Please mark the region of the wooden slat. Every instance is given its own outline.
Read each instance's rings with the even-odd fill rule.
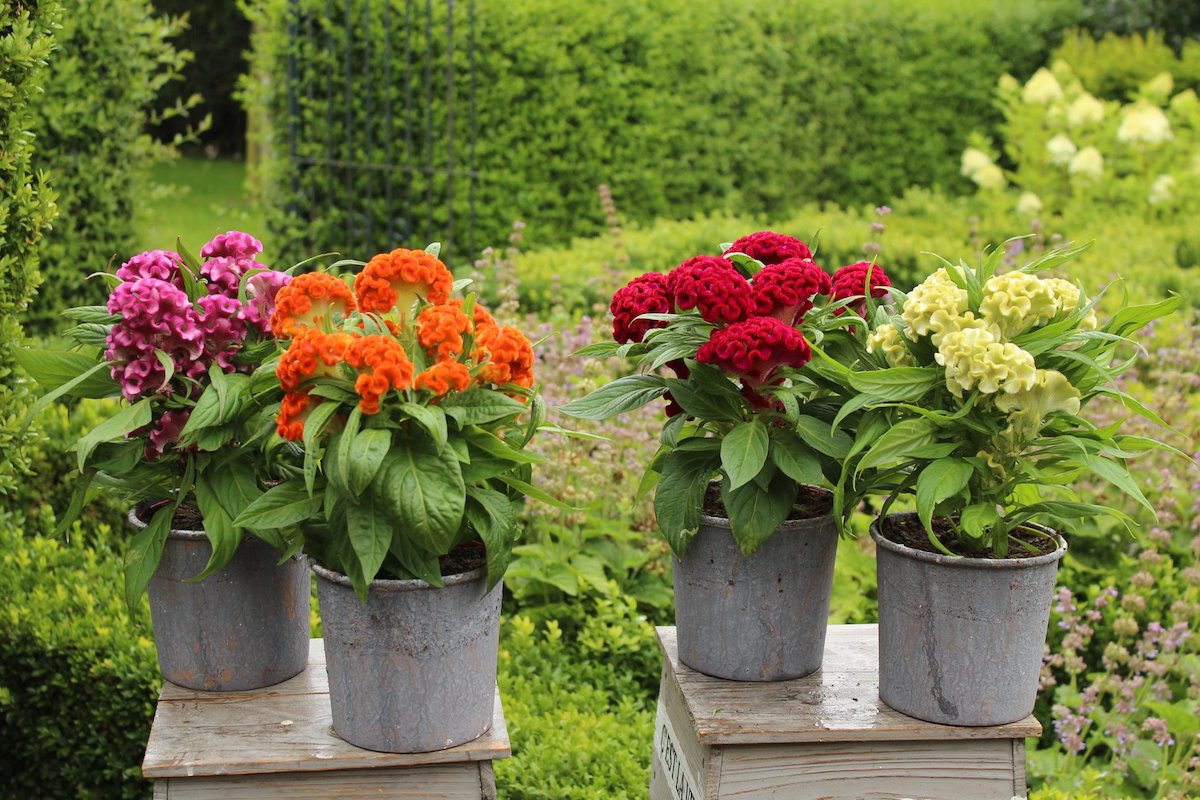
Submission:
[[[354,800],[360,798],[386,798],[400,800],[478,800],[482,797],[479,763],[459,763],[450,765],[376,769],[366,772],[360,770],[305,773],[172,779],[158,783],[169,783],[169,800]]]
[[[495,697],[492,728],[477,740],[447,750],[415,754],[387,754],[360,749],[334,735],[321,640],[313,640],[309,667],[304,673],[275,687],[245,692],[221,693],[199,692],[165,684],[155,716],[141,771],[148,778],[238,775],[298,771],[302,772],[399,767],[472,761],[487,761],[512,755],[498,689]]]
[[[878,643],[876,625],[835,625],[828,628],[823,668],[810,676],[796,680],[764,683],[726,681],[701,674],[679,663],[675,627],[659,627],[656,632],[665,659],[679,685],[700,742],[707,745],[750,744],[774,744],[804,742],[913,741],[1025,738],[1041,736],[1041,725],[1033,716],[1009,725],[981,728],[946,726],[924,722],[896,712],[879,699],[877,684]]]

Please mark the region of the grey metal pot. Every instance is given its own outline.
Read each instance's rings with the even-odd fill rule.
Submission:
[[[992,726],[1018,721],[1033,711],[1058,564],[1066,552],[1066,541],[1049,529],[1033,526],[1054,536],[1059,545],[1054,552],[1030,558],[956,558],[906,547],[882,536],[877,519],[870,530],[877,547],[879,626],[879,696],[886,704],[907,715],[935,723],[963,726]]]
[[[366,604],[360,604],[347,577],[314,564],[335,733],[356,746],[381,752],[410,753],[447,749],[477,738],[490,729],[494,705],[502,582],[487,592],[483,569],[446,577],[440,590],[420,580],[376,580],[371,583]]]
[[[821,668],[838,538],[837,528],[832,516],[784,522],[751,557],[741,555],[727,519],[705,515],[682,560],[674,559],[674,584],[679,658],[688,667],[715,677],[743,681],[776,681],[801,677]]]
[[[187,582],[203,570],[211,555],[211,546],[203,531],[172,530],[167,537],[159,566],[147,587],[158,660],[164,679],[181,686],[204,691],[240,691],[273,685],[299,674],[307,664],[310,623],[310,586],[305,562],[298,556],[278,565],[281,554],[267,543],[246,534],[228,565],[198,583]],[[129,521],[140,530],[146,526],[139,516],[140,507],[129,512]]]

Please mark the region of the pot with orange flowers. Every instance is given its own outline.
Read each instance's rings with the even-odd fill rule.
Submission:
[[[860,262],[827,274],[802,240],[771,232],[759,232],[722,247],[723,256],[694,256],[667,274],[645,273],[617,292],[612,301],[614,341],[585,348],[581,355],[637,358],[640,370],[603,386],[562,410],[580,418],[601,419],[637,409],[661,397],[667,400],[659,450],[647,469],[643,491],[657,485],[654,506],[659,528],[673,551],[676,620],[680,661],[716,678],[759,681],[782,680],[810,674],[821,666],[838,536],[833,494],[821,484],[837,485],[839,464],[850,446],[857,412],[846,404],[850,397],[841,360],[852,352],[854,323],[885,294],[889,281],[879,266]]]
[[[373,257],[352,280],[318,272],[299,276],[279,293],[271,328],[287,343],[278,363],[255,378],[277,383],[284,393],[278,410],[276,446],[302,454],[298,473],[249,506],[236,522],[256,530],[298,527],[316,574],[335,732],[354,745],[383,752],[416,752],[443,749],[477,738],[489,728],[493,714],[501,586],[517,527],[516,509],[526,496],[546,496],[529,484],[531,465],[539,459],[525,449],[544,419],[544,405],[533,387],[533,346],[519,330],[499,324],[472,296],[454,297],[460,289],[432,246],[428,251],[400,249]]]

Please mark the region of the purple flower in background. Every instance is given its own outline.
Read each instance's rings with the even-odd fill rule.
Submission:
[[[181,257],[177,252],[166,250],[152,250],[138,254],[123,264],[116,272],[116,277],[122,281],[132,283],[144,278],[151,278],[170,283],[182,289],[183,283],[180,274]]]
[[[228,258],[239,261],[249,261],[262,252],[263,248],[262,243],[247,233],[239,231],[229,231],[215,237],[202,247],[200,253],[201,258]]]

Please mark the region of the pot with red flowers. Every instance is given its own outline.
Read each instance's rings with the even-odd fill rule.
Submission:
[[[271,427],[270,405],[278,398],[251,389],[250,373],[277,349],[267,327],[276,292],[291,279],[287,273],[272,271],[258,261],[263,245],[246,233],[231,231],[205,243],[197,260],[179,242],[176,250],[154,250],[135,256],[106,278],[113,287],[106,305],[67,309],[63,316],[76,324],[63,334],[75,344],[70,351],[24,350],[20,363],[47,391],[34,410],[60,399],[112,398],[106,419],[74,444],[81,476],[59,526],[64,531],[80,513],[90,486],[98,485],[126,496],[134,506],[129,518],[136,531],[125,557],[125,598],[131,609],[148,589],[158,662],[166,680],[194,689],[227,691],[264,687],[297,675],[307,664],[310,586],[295,543],[278,530],[250,531],[232,522],[277,475],[254,454]]]
[[[667,273],[645,273],[615,293],[611,305],[614,341],[586,347],[581,355],[633,359],[638,368],[562,409],[579,418],[601,419],[638,409],[661,398],[666,401],[660,446],[643,479],[643,491],[654,489],[657,524],[673,553],[676,620],[681,661],[696,670],[722,678],[751,681],[785,680],[809,674],[821,666],[839,527],[832,513],[838,470],[851,445],[857,411],[845,405],[852,394],[844,378],[843,352],[852,353],[854,323],[885,295],[889,282],[880,266],[864,262],[826,273],[803,241],[781,234],[761,231],[722,247],[720,256],[695,256]]]
[[[334,730],[354,745],[384,752],[421,752],[453,747],[485,734],[493,719],[502,579],[518,529],[517,509],[527,495],[551,499],[529,483],[531,466],[540,459],[525,449],[544,421],[544,404],[534,387],[534,350],[520,330],[498,323],[470,294],[464,296],[433,245],[428,251],[399,249],[372,257],[354,277],[318,271],[300,276],[279,293],[271,324],[286,349],[276,364],[265,365],[256,377],[283,390],[272,446],[299,454],[302,464],[296,474],[255,501],[235,521],[255,530],[298,527],[316,574]]]

